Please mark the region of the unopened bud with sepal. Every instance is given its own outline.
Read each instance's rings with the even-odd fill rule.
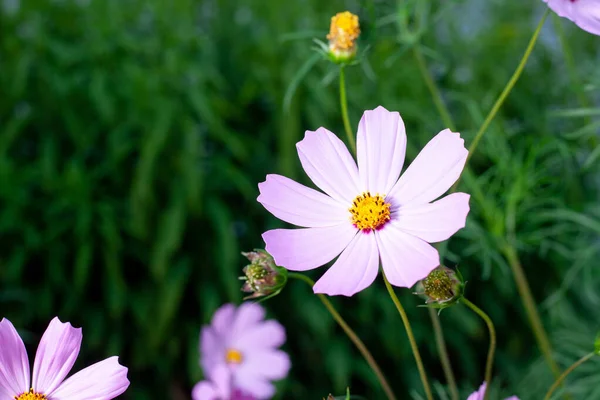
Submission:
[[[288,273],[286,269],[276,265],[271,255],[264,250],[258,249],[253,250],[255,251],[242,253],[251,263],[243,268],[244,276],[239,278],[245,281],[241,289],[244,292],[253,294],[243,299],[249,299],[267,296],[271,297],[277,295],[287,283]]]

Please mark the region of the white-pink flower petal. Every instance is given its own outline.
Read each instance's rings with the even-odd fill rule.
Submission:
[[[336,225],[343,221],[348,219],[348,207],[326,195],[313,189],[309,188],[281,175],[270,174],[266,176],[266,180],[258,185],[260,194],[257,199],[271,214],[284,221],[301,227],[319,227]]]
[[[230,330],[234,336],[244,334],[244,332],[260,323],[265,317],[266,313],[265,309],[258,304],[249,302],[244,302],[237,309],[236,316],[232,326],[231,325]]]
[[[127,368],[119,364],[118,357],[111,357],[100,362],[94,364],[76,373],[65,381],[53,392],[48,394],[52,400],[111,400],[123,393],[128,387],[130,383],[127,377]]]
[[[351,296],[371,285],[377,275],[379,263],[379,257],[374,234],[358,233],[336,261],[329,269],[315,284],[313,288],[315,293],[322,293],[330,295],[340,295]]]
[[[23,342],[11,322],[4,318],[0,322],[0,397],[3,399],[12,399],[16,396],[28,391],[30,387],[30,372],[29,363],[26,350]]]
[[[464,193],[454,193],[440,199],[432,203],[409,205],[401,207],[392,214],[392,219],[397,221],[397,226],[405,232],[431,243],[442,241],[447,239],[459,230],[465,226],[466,220],[469,210],[469,195]]]
[[[398,112],[391,112],[380,106],[373,110],[365,111],[360,121],[357,136],[357,154],[359,174],[363,191],[369,191],[374,194],[378,193],[384,195],[388,193],[397,181],[403,166],[406,149],[406,136],[404,124]]]
[[[426,277],[433,269],[439,265],[439,255],[436,249],[426,242],[401,230],[397,223],[393,221],[385,226],[382,230],[376,232],[377,240],[382,267],[389,282],[394,286],[410,288],[418,281]]]
[[[62,323],[56,316],[50,323],[40,341],[36,354],[33,370],[32,386],[37,392],[44,393],[51,393],[61,384],[72,368],[78,356],[82,340],[82,329],[73,327],[70,323]]]
[[[464,167],[468,153],[464,146],[464,142],[459,133],[446,129],[434,137],[422,150],[400,178],[386,198],[392,202],[392,208],[409,204],[421,204],[430,202],[438,198],[450,188],[459,177]]]
[[[304,139],[296,144],[301,163],[306,173],[317,186],[331,197],[339,201],[344,205],[349,205],[359,193],[359,186],[358,171],[355,161],[345,145],[336,135],[324,128],[320,128],[315,131],[306,131]]]
[[[266,244],[266,249],[273,257],[277,265],[293,271],[303,271],[316,268],[327,263],[343,251],[357,233],[357,229],[347,222],[335,226],[315,228],[291,229],[276,229],[265,232],[262,236]]]
[[[243,352],[247,350],[257,349],[274,348],[281,346],[285,342],[286,336],[284,328],[277,321],[268,320],[258,324],[255,326],[248,329],[241,335],[232,339],[231,346]]]
[[[582,29],[590,33],[600,36],[600,1],[596,0],[544,0],[555,13],[561,17],[569,19]]]

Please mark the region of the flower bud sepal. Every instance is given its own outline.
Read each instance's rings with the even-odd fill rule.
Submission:
[[[264,250],[260,249],[256,249],[251,252],[241,252],[251,263],[243,268],[244,275],[238,279],[245,281],[241,289],[244,292],[252,294],[243,298],[245,300],[263,297],[260,301],[266,300],[279,294],[287,283],[288,277],[288,271],[284,268],[276,265],[274,260],[270,254]]]

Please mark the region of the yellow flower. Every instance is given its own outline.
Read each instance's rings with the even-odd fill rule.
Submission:
[[[329,53],[333,60],[337,62],[345,62],[349,61],[355,56],[357,47],[356,40],[360,36],[359,20],[357,16],[347,11],[336,14],[331,19],[330,31],[327,37],[329,44]]]

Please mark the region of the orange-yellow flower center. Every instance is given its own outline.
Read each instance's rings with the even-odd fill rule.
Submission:
[[[237,350],[233,349],[228,349],[226,352],[225,359],[226,363],[231,364],[239,364],[242,362],[243,358],[242,353]]]
[[[330,44],[330,48],[335,51],[350,51],[354,49],[355,41],[359,36],[360,33],[358,16],[355,15],[347,11],[336,14],[336,15],[331,18],[330,33],[326,36]]]
[[[378,194],[372,196],[369,191],[358,196],[354,199],[352,207],[349,210],[351,214],[351,220],[353,225],[364,232],[369,232],[381,228],[384,224],[390,220],[390,204],[385,202],[384,197]]]
[[[18,396],[14,396],[14,400],[45,400],[47,399],[46,395],[34,392],[33,389],[30,389],[29,392],[24,393]]]

